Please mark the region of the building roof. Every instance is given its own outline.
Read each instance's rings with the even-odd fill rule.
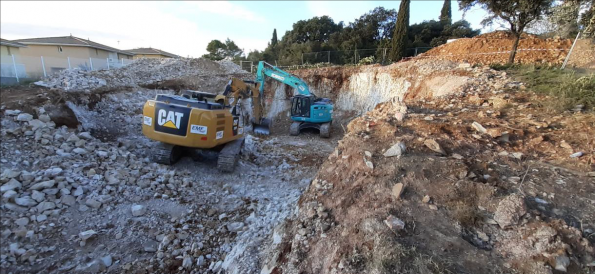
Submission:
[[[180,56],[170,53],[158,49],[150,48],[138,48],[134,49],[127,50],[125,51],[133,53],[136,55],[137,54],[150,55],[161,55],[173,58],[179,58]]]
[[[26,45],[48,45],[71,46],[75,46],[95,48],[119,53],[130,56],[132,56],[135,54],[122,50],[121,50],[101,44],[91,41],[87,39],[87,40],[73,36],[63,36],[61,37],[50,37],[34,38],[13,40]]]
[[[24,44],[22,44],[17,42],[4,39],[0,38],[0,45],[2,45],[14,47],[28,47]]]

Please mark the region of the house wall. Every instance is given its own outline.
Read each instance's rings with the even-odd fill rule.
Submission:
[[[84,67],[89,65],[89,57],[95,57],[90,55],[90,48],[85,47],[67,46],[62,46],[62,52],[59,45],[28,45],[28,48],[22,48],[21,52],[26,70],[28,75],[33,78],[42,77],[43,75],[43,69],[41,59],[42,55],[47,75],[69,67],[68,60],[68,56],[70,59],[70,63],[72,68],[81,66]]]
[[[127,59],[128,60],[133,59],[133,56],[127,55],[122,54],[118,53],[118,58],[119,60],[123,59]]]
[[[154,59],[161,58],[171,58],[166,56],[158,54],[135,54],[133,59],[148,58],[156,58]]]
[[[22,52],[23,58],[27,73],[35,77],[43,77],[43,69],[41,61],[41,55],[43,57],[46,73],[49,74],[65,69],[69,69],[69,62],[68,58],[70,58],[70,68],[90,69],[92,64],[93,70],[107,68],[107,59],[110,58],[110,52],[105,50],[87,47],[66,46],[62,46],[62,51],[59,50],[60,46],[56,45],[27,45],[26,51]],[[121,54],[114,54],[119,58],[129,59],[132,57]],[[89,60],[91,57],[93,60]]]
[[[0,48],[0,53],[1,63],[12,63],[12,56],[10,55],[14,55],[15,60],[16,64],[21,62],[21,57],[20,48],[3,45],[1,45]]]
[[[0,45],[0,61],[1,65],[0,70],[0,85],[7,85],[18,84],[15,75],[14,77],[15,66],[20,79],[26,78],[26,74],[24,72],[23,65],[21,64],[22,60],[19,47],[15,47],[3,45]],[[13,55],[14,57],[14,64],[13,61]]]

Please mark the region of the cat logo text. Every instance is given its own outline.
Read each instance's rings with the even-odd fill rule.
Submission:
[[[167,111],[164,109],[159,109],[157,119],[158,125],[174,129],[180,129],[181,124],[181,120],[184,115],[185,114],[173,111]]]

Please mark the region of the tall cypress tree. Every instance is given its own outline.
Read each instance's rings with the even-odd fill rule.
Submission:
[[[405,56],[407,43],[407,31],[409,24],[410,2],[412,0],[402,0],[399,9],[397,16],[397,19],[394,32],[392,39],[392,46],[389,57],[393,61],[399,61]]]
[[[278,43],[277,33],[275,28],[273,34],[271,41],[271,46],[275,47],[274,46]]]
[[[439,19],[443,24],[450,24],[453,22],[452,21],[451,0],[445,0],[443,5]]]

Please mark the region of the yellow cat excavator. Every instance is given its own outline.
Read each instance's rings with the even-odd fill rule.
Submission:
[[[258,83],[232,78],[227,85],[223,94],[219,95],[196,91],[184,91],[181,95],[159,94],[152,100],[148,100],[143,107],[143,120],[142,131],[145,136],[161,143],[158,147],[152,148],[152,157],[155,162],[170,165],[176,162],[185,151],[196,150],[213,151],[218,152],[217,165],[219,170],[225,172],[232,172],[236,166],[244,140],[244,127],[246,122],[251,122],[254,130],[265,134],[269,132],[270,120],[263,117],[263,104]],[[248,121],[240,103],[241,99],[252,99],[252,119]]]

